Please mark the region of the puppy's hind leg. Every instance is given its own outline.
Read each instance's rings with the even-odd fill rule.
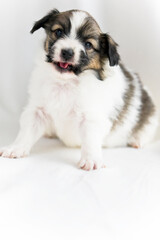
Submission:
[[[20,121],[20,130],[17,137],[12,145],[0,149],[0,156],[8,158],[20,158],[29,155],[31,149],[34,144],[38,141],[40,137],[44,134],[48,116],[45,111],[44,108],[40,107],[33,108],[28,106],[22,114]]]
[[[154,138],[156,131],[156,130],[158,126],[158,120],[157,115],[153,115],[149,120],[147,124],[141,129],[133,134],[130,138],[128,142],[128,146],[130,147],[137,148],[142,148],[144,147],[151,142]]]

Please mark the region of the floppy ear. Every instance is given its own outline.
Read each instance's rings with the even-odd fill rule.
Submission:
[[[49,20],[54,16],[58,14],[60,12],[56,9],[54,9],[41,19],[35,22],[34,26],[33,27],[30,32],[31,33],[33,33],[37,30],[42,27],[42,28],[46,28],[46,25]]]
[[[107,34],[101,34],[100,39],[100,44],[101,50],[100,48],[101,57],[103,58],[107,57],[109,60],[110,66],[113,66],[118,65],[118,64],[120,57],[117,51],[117,48],[118,44],[114,42],[114,40]]]

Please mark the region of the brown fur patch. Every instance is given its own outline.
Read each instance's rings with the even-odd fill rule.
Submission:
[[[112,130],[116,130],[114,129],[119,125],[124,123],[124,120],[129,108],[131,104],[131,102],[135,92],[135,88],[132,82],[134,78],[132,74],[122,65],[124,64],[120,64],[121,69],[125,76],[129,84],[129,86],[127,90],[124,94],[123,98],[125,103],[124,104],[123,108],[120,111],[116,119],[113,123]]]
[[[92,45],[94,49],[99,49],[99,41],[96,40],[96,39],[90,38],[92,39],[87,39],[87,42],[90,42]]]
[[[49,41],[50,39],[48,35],[47,37],[44,44],[44,48],[47,53],[49,50]]]
[[[132,131],[134,133],[138,132],[140,130],[148,123],[149,123],[150,117],[152,117],[155,112],[155,107],[152,101],[152,100],[146,91],[147,90],[142,89],[141,104],[139,111],[139,119]]]
[[[101,69],[100,58],[98,54],[96,55],[94,56],[96,57],[91,58],[90,63],[84,68],[87,69],[91,69],[100,70]]]
[[[62,29],[62,26],[59,24],[54,24],[51,28],[52,31],[54,31],[58,29]]]

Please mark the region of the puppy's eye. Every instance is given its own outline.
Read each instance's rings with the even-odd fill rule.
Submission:
[[[88,42],[85,42],[85,47],[88,51],[89,50],[93,48],[92,43]]]
[[[63,34],[63,30],[61,29],[57,29],[56,28],[55,33],[58,38],[62,36]]]

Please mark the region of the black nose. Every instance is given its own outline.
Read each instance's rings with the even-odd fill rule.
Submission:
[[[71,59],[74,55],[74,51],[71,49],[62,49],[61,53],[61,57],[66,61]]]

